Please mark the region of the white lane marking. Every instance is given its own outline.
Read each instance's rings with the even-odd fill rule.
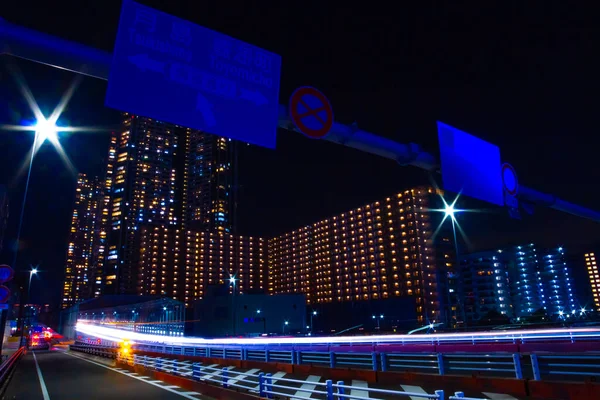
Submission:
[[[278,378],[280,378],[284,377],[286,373],[284,372],[278,372],[274,374],[273,374],[271,378],[271,382],[272,384],[277,382],[278,380]],[[253,392],[258,392],[260,389],[260,385],[258,385],[254,388]],[[265,373],[265,377],[266,379],[266,375]]]
[[[502,394],[487,392],[481,392],[487,397],[488,397],[493,400],[517,400],[516,398],[507,394]]]
[[[38,377],[40,384],[43,397],[44,400],[50,400],[50,399],[46,385],[40,368],[35,353],[35,351],[32,351],[33,356],[35,363]]]
[[[197,392],[191,391],[187,392],[182,392],[189,395],[193,395],[200,396],[201,394]]]
[[[68,353],[63,353],[70,356],[96,365],[101,367],[124,375],[129,377],[159,388],[170,392],[178,395],[184,398],[192,400],[198,400],[197,398],[175,390],[174,389],[170,389],[162,385],[157,384],[152,381],[144,380],[139,377],[130,375],[129,374],[115,369],[115,368],[107,366],[97,362],[90,360]],[[162,383],[162,381],[156,381]],[[45,400],[50,400],[49,399],[43,399]]]
[[[247,380],[249,377],[255,374],[261,370],[259,369],[251,369],[241,374],[237,375],[236,375],[228,380],[228,384],[237,384],[237,382],[241,380],[243,385],[244,384],[248,383]]]
[[[175,385],[169,385],[164,387],[172,389],[176,389],[180,388],[179,386]]]
[[[404,391],[414,393],[425,394],[429,394],[419,386],[407,385],[400,385]],[[423,397],[418,397],[410,396],[408,397],[412,400],[423,400]]]
[[[219,375],[217,376],[218,378],[222,377],[222,369],[218,369],[218,370],[206,375],[201,375],[200,381],[201,380],[211,380],[215,378],[215,375]],[[227,366],[229,367],[224,367],[228,370],[235,368],[232,366]],[[219,364],[214,364],[210,366],[209,367],[209,368],[213,368]]]
[[[369,398],[369,392],[365,390],[351,389],[349,394],[353,396],[361,397],[365,398]],[[368,388],[368,384],[366,381],[358,380],[352,380],[351,386],[356,387],[364,388]]]
[[[315,390],[316,387],[317,386],[311,383],[320,382],[321,376],[311,375],[305,380],[307,383],[301,385],[300,389],[305,389],[303,390],[299,390],[290,398],[295,399],[307,399],[311,397],[312,394],[313,393],[305,390]],[[275,387],[273,391],[279,391]]]

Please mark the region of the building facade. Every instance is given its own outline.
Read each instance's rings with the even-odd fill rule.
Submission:
[[[96,178],[89,178],[84,174],[79,174],[77,180],[75,201],[68,241],[67,257],[65,267],[65,276],[61,308],[66,308],[82,300],[100,296],[102,289],[102,280],[105,246],[105,231],[102,225],[103,218],[102,211],[104,204],[104,198],[103,183]]]
[[[109,246],[107,267],[105,271],[107,294],[136,294],[147,290],[138,288],[143,236],[142,226],[145,232],[155,227],[163,230],[184,229],[189,225],[199,230],[215,229],[230,232],[231,167],[229,141],[215,136],[146,118],[124,114],[123,129],[116,137],[115,150],[116,157],[109,161],[109,170],[114,171],[111,180]],[[174,264],[170,269],[177,270]]]
[[[418,323],[445,319],[445,308],[449,305],[441,292],[441,284],[455,260],[453,243],[443,234],[434,235],[437,225],[434,215],[431,211],[439,197],[433,188],[416,188],[303,227],[270,240],[268,244],[268,290],[270,294],[300,293],[305,295],[309,306],[337,302],[349,303],[373,300],[382,300],[410,295],[415,298]]]
[[[513,318],[513,304],[510,294],[509,261],[502,250],[474,253],[462,257],[461,270],[459,276],[457,288],[451,288],[450,291],[457,291],[464,302],[464,316],[469,323],[479,321],[493,311]]]
[[[513,318],[527,317],[540,310],[554,316],[571,314],[580,307],[576,295],[575,285],[572,276],[571,268],[568,264],[564,248],[560,247],[541,249],[532,244],[514,246],[491,251],[471,254],[462,257],[460,294],[465,300],[465,313],[468,321],[478,321],[492,310]]]
[[[207,286],[228,284],[239,295],[247,293],[265,292],[266,284],[267,241],[261,238],[240,236],[217,230],[209,231],[182,231],[176,228],[167,228],[147,226],[141,229],[141,251],[138,287],[138,294],[167,296],[185,303],[188,307],[193,300],[205,298]]]
[[[592,306],[596,309],[596,311],[600,312],[600,276],[597,263],[596,256],[597,252],[589,252],[584,254],[585,264],[588,276],[592,299],[592,304],[589,305]]]

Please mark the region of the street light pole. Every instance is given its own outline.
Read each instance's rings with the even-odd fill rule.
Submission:
[[[20,310],[20,317],[19,321],[20,329],[20,335],[19,346],[21,346],[23,341],[24,333],[24,317],[23,313],[25,305],[25,299],[21,299]],[[36,275],[38,271],[37,266],[35,267],[31,266],[30,274],[29,278],[28,287],[26,295],[27,302],[29,300],[31,283],[33,275]]]
[[[317,311],[312,310],[314,311],[311,312],[310,319],[310,331],[312,336],[313,330],[313,316],[315,316],[317,315]]]
[[[230,277],[229,281],[232,286],[233,289],[232,294],[232,336],[236,336],[236,308],[235,310],[236,305],[235,301],[236,295],[236,280],[235,276],[230,276]]]

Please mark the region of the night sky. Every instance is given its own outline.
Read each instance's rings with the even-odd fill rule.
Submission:
[[[540,2],[504,2],[502,8],[443,6],[424,1],[421,8],[407,8],[401,3],[380,8],[361,2],[285,2],[144,0],[144,4],[222,32],[282,55],[281,103],[285,103],[296,86],[314,85],[329,96],[338,122],[357,123],[363,129],[402,142],[415,142],[437,155],[436,119],[445,122],[500,146],[503,160],[516,167],[520,181],[528,186],[595,209],[600,209],[597,118],[600,62],[597,49],[599,29],[591,11],[565,3],[560,8]],[[299,134],[279,130],[277,151],[245,146],[240,157],[239,233],[271,236],[381,198],[414,185],[430,183],[432,178],[426,172],[330,143],[305,139]],[[66,168],[51,146],[46,145],[35,159],[25,215],[19,266],[41,262],[43,284],[34,282],[33,301],[58,303],[76,178]],[[599,224],[542,208],[521,221],[511,220],[505,211],[467,200],[460,205],[490,208],[487,213],[462,215],[460,220],[475,250],[525,241],[548,245],[560,244],[576,250],[599,239]],[[110,51],[116,34],[121,1],[111,0],[89,2],[58,0],[53,2],[20,0],[3,3],[0,17],[14,23]],[[106,82],[84,77],[60,122],[106,128],[105,132],[64,135],[62,142],[77,171],[100,175],[108,143],[108,132],[119,123],[119,113],[104,106]],[[76,76],[71,73],[4,56],[0,60],[0,124],[15,124],[33,118],[8,67],[20,71],[47,116]],[[33,140],[33,133],[0,132],[0,182],[11,186],[11,213],[8,235],[0,261],[10,263],[26,175],[16,175]]]

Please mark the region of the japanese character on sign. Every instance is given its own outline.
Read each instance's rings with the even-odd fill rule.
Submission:
[[[145,25],[149,32],[154,32],[156,27],[156,15],[154,12],[142,9],[138,9],[136,12],[136,15],[134,23],[135,26],[141,25]]]
[[[260,69],[264,72],[269,73],[267,72],[271,72],[271,58],[267,55],[265,53],[259,52],[255,52],[254,55],[254,66]]]
[[[241,64],[246,65],[250,65],[252,61],[252,49],[246,46],[240,46],[238,50],[234,59]]]
[[[226,39],[220,38],[218,38],[214,40],[213,46],[215,54],[219,57],[225,58],[226,59],[230,59],[231,55],[231,50],[232,44],[231,46],[231,41]]]
[[[171,39],[173,40],[182,43],[186,45],[190,45],[191,41],[191,30],[190,26],[191,25],[176,21],[172,23]]]

